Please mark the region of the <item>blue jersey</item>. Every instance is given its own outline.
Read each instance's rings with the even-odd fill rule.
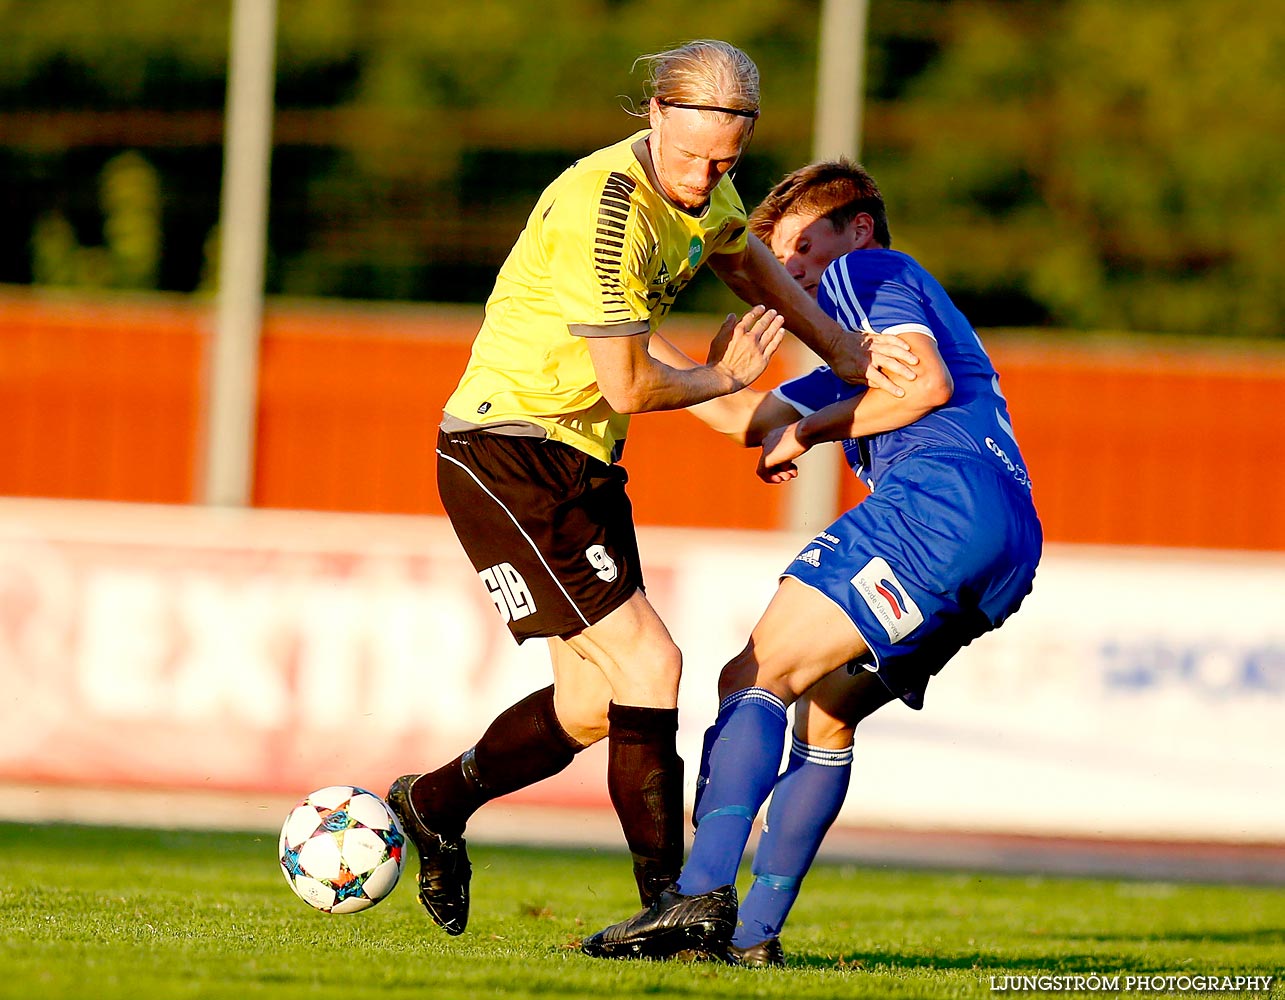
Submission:
[[[948,403],[900,429],[842,442],[845,454],[854,471],[872,490],[891,464],[915,452],[933,450],[975,453],[998,465],[1014,481],[1029,490],[1029,475],[1019,450],[996,372],[973,328],[939,283],[914,259],[898,251],[862,248],[835,260],[823,274],[817,299],[823,310],[848,330],[890,334],[919,333],[933,337],[955,387]],[[867,390],[843,381],[825,366],[780,386],[773,392],[805,415],[841,399],[850,399]]]

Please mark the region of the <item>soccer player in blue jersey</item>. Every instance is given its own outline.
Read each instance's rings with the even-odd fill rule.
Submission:
[[[846,384],[824,366],[766,393],[749,390],[692,408],[705,422],[749,445],[762,444],[759,474],[767,482],[782,483],[798,475],[794,460],[816,444],[835,440],[872,494],[812,539],[783,573],[778,590],[744,648],[721,672],[718,717],[706,734],[697,791],[695,844],[678,880],[647,909],[586,939],[583,951],[598,957],[710,956],[753,966],[783,963],[779,934],[802,879],[847,793],[855,726],[894,699],[921,709],[927,683],[959,649],[1002,623],[1030,592],[1043,537],[1030,494],[1030,483],[994,368],[974,330],[936,280],[910,257],[892,250],[882,195],[865,170],[844,160],[801,167],[778,184],[750,218],[752,228],[826,311],[849,330],[898,334],[921,360],[902,398]],[[734,881],[754,818],[771,792],[772,804],[754,862],[755,881],[739,913]],[[789,764],[778,777],[791,703],[797,705]]]

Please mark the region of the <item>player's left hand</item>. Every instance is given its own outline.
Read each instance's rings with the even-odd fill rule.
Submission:
[[[751,384],[765,371],[770,360],[780,346],[785,335],[784,318],[777,311],[757,304],[738,320],[734,314],[730,314],[711,343],[707,363],[710,368],[720,371],[730,380],[734,392]]]
[[[798,476],[798,468],[794,460],[806,452],[809,448],[800,442],[798,436],[798,421],[774,428],[766,433],[763,439],[757,471],[757,475],[766,483],[775,484],[785,483]]]

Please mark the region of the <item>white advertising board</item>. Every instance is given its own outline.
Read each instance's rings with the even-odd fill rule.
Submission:
[[[499,711],[550,680],[541,643],[513,644],[444,521],[428,519],[1,500],[0,525],[0,781],[130,788],[215,789],[291,794],[337,780],[382,788],[397,774],[443,764],[469,745]],[[1285,843],[1285,556],[1049,547],[1031,598],[1010,621],[963,652],[932,682],[923,712],[888,705],[859,729],[853,783],[841,822],[871,826]],[[806,540],[780,535],[644,529],[641,536],[649,592],[686,656],[680,745],[692,783],[702,731],[716,709],[716,678],[722,663],[739,649],[775,587],[775,576]],[[607,807],[599,747],[562,775],[522,794],[528,801]]]

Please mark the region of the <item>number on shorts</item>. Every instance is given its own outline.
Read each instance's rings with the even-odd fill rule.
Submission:
[[[614,560],[608,553],[603,545],[596,544],[589,547],[585,553],[586,558],[594,568],[598,577],[605,582],[611,583],[618,577],[618,569]]]

